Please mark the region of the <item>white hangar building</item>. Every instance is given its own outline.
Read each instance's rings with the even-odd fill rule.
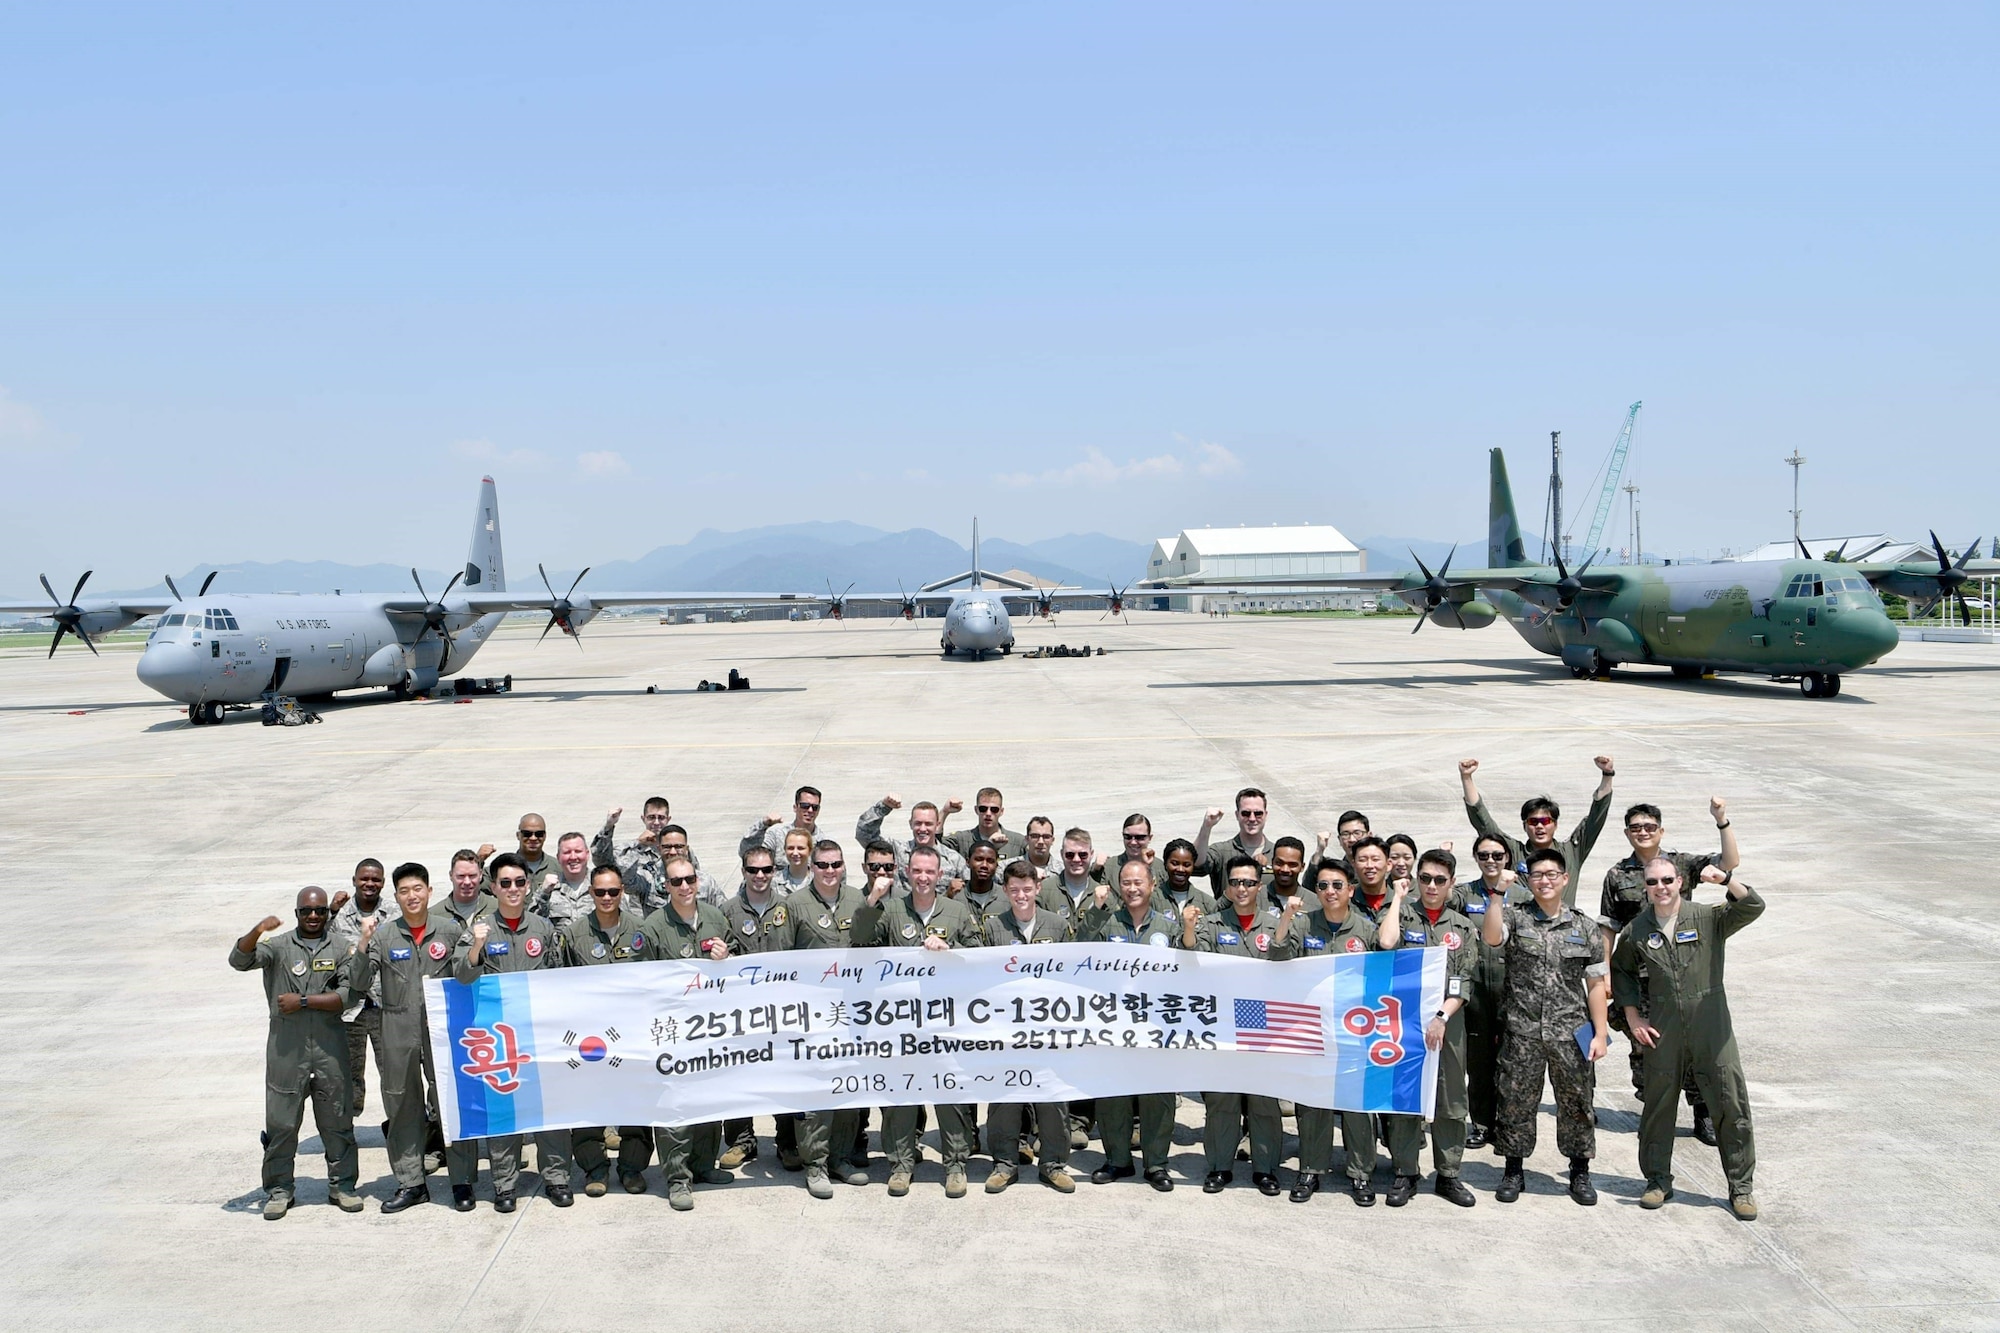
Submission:
[[[1365,572],[1365,554],[1341,533],[1329,525],[1275,526],[1195,529],[1155,540],[1143,581],[1135,586],[1152,608],[1199,612],[1224,606],[1246,610],[1373,610],[1374,594],[1337,588],[1340,575]],[[1259,580],[1325,577],[1327,590],[1258,589]]]

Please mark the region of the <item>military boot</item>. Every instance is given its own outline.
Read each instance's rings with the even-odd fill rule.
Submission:
[[[1708,1107],[1700,1102],[1693,1105],[1693,1136],[1706,1146],[1717,1146],[1719,1141],[1717,1131]]]
[[[293,1196],[289,1191],[273,1189],[268,1195],[262,1211],[265,1220],[280,1220],[286,1215],[293,1202]]]
[[[1510,1156],[1505,1159],[1503,1174],[1495,1195],[1497,1202],[1510,1203],[1518,1200],[1525,1187],[1522,1157]]]
[[[1593,1206],[1598,1202],[1598,1197],[1590,1178],[1589,1159],[1578,1157],[1570,1159],[1570,1176],[1568,1192],[1575,1202],[1584,1206]]]

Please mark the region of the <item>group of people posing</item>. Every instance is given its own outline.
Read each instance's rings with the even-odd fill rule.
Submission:
[[[294,1201],[294,1157],[308,1099],[326,1152],[330,1200],[347,1212],[361,1210],[353,1121],[366,1107],[367,1048],[373,1046],[395,1188],[380,1210],[394,1213],[431,1199],[426,1176],[445,1169],[455,1209],[472,1211],[481,1156],[488,1162],[495,1210],[515,1209],[524,1135],[442,1143],[422,982],[549,968],[855,947],[978,948],[1078,941],[1212,951],[1272,961],[1381,949],[1443,947],[1450,958],[1444,1002],[1425,1024],[1425,1042],[1439,1053],[1434,1117],[1341,1112],[1226,1091],[1204,1093],[1205,1192],[1229,1188],[1244,1157],[1257,1190],[1280,1195],[1285,1116],[1295,1116],[1298,1146],[1289,1199],[1306,1203],[1339,1171],[1355,1204],[1372,1207],[1382,1148],[1389,1159],[1388,1206],[1405,1206],[1421,1183],[1427,1141],[1437,1196],[1466,1208],[1477,1201],[1459,1176],[1464,1151],[1488,1146],[1505,1161],[1495,1199],[1521,1197],[1545,1083],[1554,1090],[1556,1140],[1576,1203],[1594,1205],[1595,1069],[1615,1028],[1628,1036],[1647,1209],[1671,1199],[1679,1098],[1688,1099],[1696,1138],[1719,1149],[1735,1216],[1755,1219],[1751,1116],[1723,987],[1725,940],[1763,911],[1763,899],[1736,876],[1739,848],[1722,798],[1709,802],[1720,846],[1712,853],[1667,852],[1659,807],[1634,803],[1623,816],[1630,853],[1605,872],[1597,916],[1576,908],[1576,883],[1611,810],[1614,763],[1602,755],[1589,813],[1565,837],[1555,801],[1540,795],[1522,805],[1520,835],[1501,830],[1476,787],[1477,760],[1458,764],[1476,873],[1463,876],[1451,841],[1422,851],[1409,835],[1376,836],[1366,815],[1350,810],[1314,840],[1267,836],[1268,798],[1254,787],[1236,793],[1234,837],[1212,838],[1225,810],[1209,809],[1196,836],[1156,848],[1146,815],[1126,819],[1118,851],[1098,852],[1089,833],[1039,816],[1010,831],[1000,791],[981,789],[970,829],[944,831],[962,801],[911,805],[907,839],[882,833],[901,800],[893,792],[866,809],[853,832],[861,863],[820,829],[821,792],[799,787],[790,813],[756,819],[738,844],[733,892],[702,866],[664,796],[644,802],[641,833],[620,844],[615,808],[594,837],[565,832],[550,853],[545,819],[524,815],[511,852],[484,845],[455,853],[441,895],[424,864],[361,860],[346,891],[301,890],[292,931],[270,915],[233,943],[231,967],[262,972],[269,1005],[263,1180],[266,1218],[283,1218]],[[1084,1102],[989,1105],[984,1130],[989,1194],[1005,1191],[1031,1163],[1046,1186],[1072,1193],[1071,1153],[1099,1143],[1098,1185],[1136,1176],[1167,1192],[1176,1094],[1149,1093]],[[671,1206],[692,1209],[694,1186],[723,1184],[763,1150],[752,1119],[678,1127],[634,1125],[533,1133],[544,1194],[558,1208],[618,1186],[637,1195],[657,1155]],[[777,1116],[772,1148],[817,1199],[870,1181],[866,1109]],[[890,1106],[877,1112],[891,1196],[909,1193],[929,1112],[935,1110],[947,1196],[961,1197],[981,1138],[977,1105]],[[1720,902],[1694,901],[1703,884],[1721,890]]]

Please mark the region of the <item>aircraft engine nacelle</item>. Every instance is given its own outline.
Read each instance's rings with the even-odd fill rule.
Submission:
[[[587,625],[600,614],[600,609],[595,607],[578,607],[571,612],[569,623],[573,632]]]
[[[376,687],[385,687],[393,685],[403,678],[406,667],[404,650],[400,644],[392,643],[384,646],[371,655],[365,664],[359,682],[361,686]]]
[[[92,638],[126,628],[142,617],[129,615],[117,610],[85,612],[78,620],[79,627]]]
[[[410,668],[403,673],[402,681],[406,692],[414,694],[426,694],[435,690],[439,684],[440,674],[436,668]]]
[[[1497,617],[1496,607],[1482,598],[1474,598],[1462,603],[1441,605],[1429,613],[1429,619],[1440,628],[1459,629],[1480,629],[1490,626]]]

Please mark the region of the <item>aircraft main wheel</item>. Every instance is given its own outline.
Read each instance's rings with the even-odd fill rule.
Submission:
[[[217,725],[221,723],[223,714],[222,705],[217,701],[208,701],[200,705],[201,722],[205,725]]]
[[[1591,678],[1592,673],[1589,669],[1581,666],[1572,666],[1571,671],[1573,678],[1580,680]]]
[[[1803,696],[1810,698],[1822,698],[1827,696],[1826,678],[1819,672],[1807,672],[1800,678],[1800,685]]]
[[[1831,673],[1826,676],[1823,691],[1823,697],[1834,697],[1839,695],[1841,688],[1841,680],[1838,674]]]
[[[1701,678],[1702,672],[1701,666],[1686,664],[1676,664],[1671,667],[1672,678],[1683,680],[1692,680]]]

